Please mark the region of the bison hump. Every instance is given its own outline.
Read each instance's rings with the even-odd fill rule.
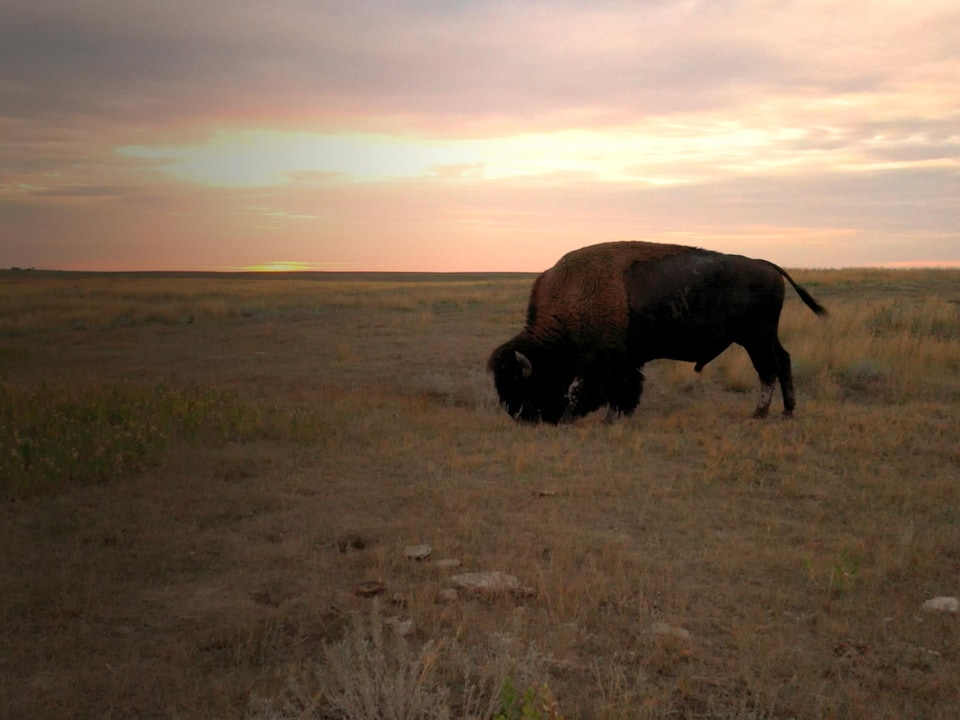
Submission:
[[[532,291],[528,319],[532,331],[539,336],[561,333],[578,345],[594,348],[620,348],[625,345],[627,328],[629,323],[629,308],[626,284],[627,275],[631,265],[649,258],[676,254],[689,248],[637,242],[622,242],[597,245],[569,253],[560,259],[556,265],[539,276]]]

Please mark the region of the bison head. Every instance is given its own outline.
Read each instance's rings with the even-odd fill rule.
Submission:
[[[518,422],[544,422],[558,424],[568,411],[569,401],[567,391],[573,379],[573,372],[562,360],[562,356],[556,357],[536,346],[514,340],[507,343],[494,351],[488,363],[488,369],[493,372],[495,385],[501,404],[510,416]]]

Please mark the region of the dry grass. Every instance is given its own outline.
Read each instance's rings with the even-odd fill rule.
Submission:
[[[87,276],[75,273],[0,271],[0,332],[27,332],[58,328],[87,329],[148,324],[189,324],[195,321],[280,313],[295,309],[367,309],[375,311],[426,311],[467,308],[481,303],[524,303],[528,290],[529,280],[464,279],[453,282],[432,281],[364,280],[361,276],[316,274],[316,279],[284,279],[283,275],[249,276],[226,275],[220,278],[206,274],[166,276],[162,274]]]
[[[794,360],[799,403],[795,420],[748,421],[756,382],[744,352],[734,347],[698,376],[688,364],[653,362],[637,416],[610,428],[592,416],[571,427],[515,427],[497,407],[484,365],[488,352],[521,326],[530,278],[329,279],[129,278],[0,276],[0,461],[6,480],[1,507],[0,717],[347,718],[351,717],[786,718],[953,718],[960,699],[960,628],[955,617],[923,613],[919,605],[935,595],[960,595],[960,329],[960,274],[946,271],[808,271],[795,274],[832,312],[818,320],[794,298],[785,307],[782,336]],[[536,594],[443,599],[451,573],[484,570],[511,572]],[[425,541],[434,549],[426,562],[404,559],[403,547]],[[386,591],[374,599],[355,594],[362,581],[381,581]],[[413,632],[402,639],[392,630],[409,619]],[[118,465],[103,462],[96,448],[109,448]],[[444,557],[462,561],[455,571],[439,566]],[[657,633],[664,625],[690,635]]]

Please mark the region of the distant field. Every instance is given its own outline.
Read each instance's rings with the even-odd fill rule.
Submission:
[[[794,420],[751,421],[757,380],[744,351],[733,347],[697,376],[690,365],[661,361],[648,365],[646,392],[634,418],[606,427],[599,414],[561,428],[515,426],[499,408],[484,365],[491,350],[522,327],[531,275],[111,274],[0,272],[0,546],[0,717],[281,718],[955,718],[960,702],[960,627],[956,616],[922,611],[928,598],[960,595],[960,270],[790,271],[831,313],[818,319],[788,290],[780,337],[793,358],[798,404]],[[453,574],[481,571],[509,572],[528,590],[491,596],[448,592]],[[403,549],[425,542],[433,548],[427,560],[408,560]]]

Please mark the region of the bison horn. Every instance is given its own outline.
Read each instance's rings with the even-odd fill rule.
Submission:
[[[533,369],[530,360],[523,354],[518,351],[515,351],[515,357],[522,370],[522,378],[529,378],[532,374]]]

